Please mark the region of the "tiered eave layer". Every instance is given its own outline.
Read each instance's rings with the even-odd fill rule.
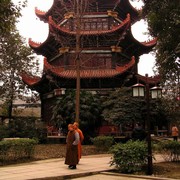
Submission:
[[[119,16],[124,19],[128,13],[131,15],[132,19],[132,23],[133,23],[139,20],[139,18],[140,10],[135,9],[128,0],[120,0],[122,1],[116,0],[110,0],[112,1],[106,0],[102,0],[94,1],[96,0],[91,0],[91,9],[98,1],[98,11],[101,12],[107,12],[108,10],[112,10],[118,12]],[[67,9],[69,12],[73,11],[72,6],[72,4],[69,9],[68,8],[65,8],[64,7],[61,3],[55,0],[54,1],[51,7],[48,11],[42,11],[37,8],[35,8],[35,12],[38,17],[45,22],[48,22],[48,17],[51,16],[58,22],[59,21],[57,18],[57,13],[62,15],[66,13],[67,13]],[[91,12],[91,14],[96,13],[97,9],[97,7],[94,7],[94,12]],[[68,5],[66,6],[68,7]],[[62,16],[61,17],[62,19]]]

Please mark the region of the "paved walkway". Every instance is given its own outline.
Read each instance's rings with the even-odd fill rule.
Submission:
[[[53,159],[37,161],[34,162],[21,164],[5,166],[6,167],[0,167],[0,180],[19,180],[46,179],[51,180],[70,179],[89,180],[87,179],[96,180],[110,180],[108,179],[114,180],[118,179],[119,180],[124,180],[153,179],[153,178],[134,176],[128,176],[119,174],[118,176],[111,173],[105,172],[115,168],[111,166],[110,165],[111,156],[109,155],[94,155],[92,156],[83,156],[76,170],[72,170],[68,169],[67,165],[64,164],[64,160],[63,158],[59,159]],[[162,161],[162,157],[158,156],[156,158],[158,162]],[[156,178],[156,179],[160,180],[160,178]]]

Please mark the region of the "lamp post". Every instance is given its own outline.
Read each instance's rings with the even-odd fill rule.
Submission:
[[[2,87],[4,83],[2,82],[4,81],[0,80],[0,89]],[[1,96],[1,92],[0,90],[0,94]]]
[[[80,107],[80,47],[81,41],[80,43],[81,37],[80,32],[81,28],[80,30],[81,21],[80,18],[82,5],[79,0],[76,0],[76,17],[77,21],[76,26],[76,78],[77,76],[76,83],[76,97],[75,114],[75,121],[79,123]]]
[[[147,127],[147,134],[148,152],[148,164],[147,173],[148,175],[152,175],[153,173],[152,153],[151,138],[151,130],[150,125],[151,127],[150,116],[150,91],[151,93],[151,98],[155,99],[156,98],[161,98],[162,94],[162,88],[158,87],[154,87],[150,89],[149,87],[149,83],[147,79],[148,77],[147,73],[146,75],[146,79],[145,86],[143,84],[139,84],[139,83],[132,86],[133,93],[133,97],[145,97],[146,101],[147,115],[146,119]]]

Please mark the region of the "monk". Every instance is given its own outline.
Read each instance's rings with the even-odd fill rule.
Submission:
[[[75,130],[73,124],[69,124],[68,127],[68,131],[69,129],[66,140],[67,145],[66,154],[65,160],[65,164],[69,165],[69,169],[76,169],[76,165],[77,165],[79,161],[78,156],[78,149],[79,137],[79,133],[76,131]]]
[[[172,128],[172,136],[174,141],[178,141],[179,131],[176,125],[174,124]]]
[[[82,152],[82,145],[81,145],[84,139],[84,136],[82,132],[79,128],[79,124],[76,122],[75,121],[73,125],[75,130],[79,133],[79,137],[80,139],[78,145],[78,162],[80,160]]]

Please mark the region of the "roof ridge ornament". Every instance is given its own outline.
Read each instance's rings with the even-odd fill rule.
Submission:
[[[40,46],[42,43],[37,41],[33,41],[32,38],[29,38],[28,41],[29,45],[36,47]]]
[[[116,18],[118,17],[118,12],[110,10],[107,10],[108,16],[110,16]]]
[[[122,52],[122,47],[118,46],[111,46],[111,51],[114,52]]]
[[[67,19],[73,18],[74,16],[74,12],[68,12],[64,14],[64,18]]]
[[[59,48],[59,53],[62,54],[69,52],[69,49],[71,48],[67,47],[63,47]]]
[[[139,42],[145,46],[150,46],[157,43],[157,39],[159,38],[156,37],[152,39],[148,39],[147,41],[141,42]]]
[[[39,9],[38,7],[35,7],[35,12],[38,14],[45,15],[43,14],[47,13],[47,11]]]

